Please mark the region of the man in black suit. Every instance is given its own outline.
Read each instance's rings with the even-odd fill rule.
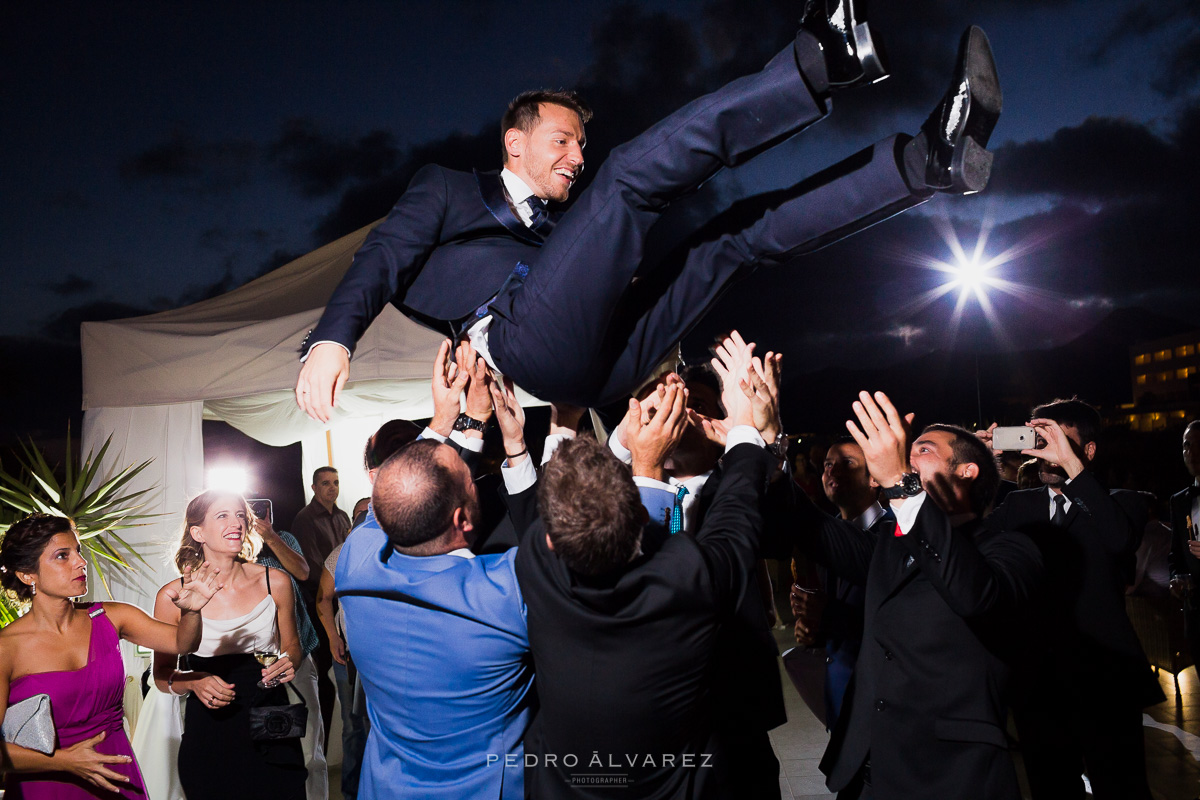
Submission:
[[[634,139],[613,150],[589,187],[555,226],[543,202],[565,200],[582,166],[588,110],[572,93],[528,93],[515,99],[502,123],[505,169],[500,173],[459,173],[432,165],[421,169],[387,218],[368,237],[301,349],[305,361],[296,386],[297,403],[312,417],[326,422],[349,373],[349,358],[356,341],[388,301],[419,322],[453,335],[466,334],[494,367],[537,396],[555,402],[595,407],[625,397],[694,325],[733,279],[763,265],[777,265],[922,202],[938,191],[969,194],[985,187],[992,158],[985,148],[1003,103],[987,37],[974,26],[964,35],[952,86],[917,136],[894,135],[802,183],[797,192],[742,229],[693,239],[651,270],[656,276],[671,275],[649,298],[626,298],[626,292],[645,255],[647,236],[668,205],[725,167],[738,164],[825,116],[831,91],[876,81],[886,75],[854,0],[810,1],[797,40],[759,71],[685,106]]]
[[[1194,662],[1200,663],[1200,544],[1197,527],[1200,523],[1200,420],[1193,420],[1184,430],[1182,447],[1183,463],[1194,480],[1191,485],[1171,497],[1170,506],[1172,533],[1172,544],[1169,557],[1172,593],[1185,598],[1185,627]]]
[[[790,593],[793,612],[796,616],[795,636],[801,647],[790,651],[784,658],[785,668],[809,656],[804,647],[820,645],[825,655],[823,705],[813,711],[831,731],[835,727],[862,643],[864,619],[865,590],[862,583],[849,580],[830,568],[825,568],[817,586],[794,584]],[[862,448],[847,434],[829,447],[822,468],[822,487],[828,500],[839,510],[839,516],[833,517],[820,510],[803,491],[794,492],[795,513],[789,518],[794,527],[804,529],[809,536],[835,536],[848,529],[853,537],[864,531],[876,538],[895,531],[895,516],[878,502],[879,485],[871,478]],[[795,683],[797,674],[788,669]]]
[[[847,424],[898,520],[894,530],[877,538],[851,525],[801,532],[798,543],[809,555],[835,568],[845,579],[866,583],[863,644],[841,714],[820,767],[841,800],[903,798],[1020,798],[1018,784],[1007,748],[1005,691],[1010,669],[1006,656],[1012,645],[1011,618],[1032,590],[1041,566],[1037,550],[1025,536],[986,529],[979,520],[993,498],[999,480],[991,452],[967,430],[947,425],[929,425],[909,447],[911,414],[903,418],[883,393],[862,393],[853,407],[859,424]]]
[[[1097,410],[1075,398],[1037,406],[1029,423],[1045,446],[1021,452],[1040,459],[1039,475],[1044,487],[1012,492],[987,520],[996,529],[1020,531],[1030,537],[1042,553],[1047,575],[1030,605],[1024,638],[1026,646],[1015,684],[1013,707],[1022,755],[1034,800],[1067,800],[1085,797],[1081,774],[1086,765],[1093,797],[1148,800],[1141,708],[1164,699],[1125,610],[1124,591],[1146,519],[1145,505],[1135,491],[1108,491],[1088,466],[1095,456],[1101,421]]]
[[[652,547],[641,532],[647,516],[628,468],[596,441],[583,437],[560,444],[535,488],[517,492],[509,499],[522,540],[516,560],[517,577],[528,608],[528,626],[541,708],[526,739],[527,779],[532,797],[610,796],[615,785],[626,796],[664,798],[754,796],[724,782],[726,753],[714,739],[711,664],[720,622],[732,612],[751,580],[762,523],[760,505],[775,459],[766,452],[754,409],[772,404],[766,392],[756,392],[752,402],[737,385],[737,375],[745,376],[749,360],[735,354],[723,395],[731,422],[718,488],[694,534],[674,534]],[[661,480],[663,463],[687,426],[686,388],[672,382],[652,418],[644,419],[636,400],[626,418],[626,441],[633,454],[633,472]],[[510,454],[524,449],[519,426],[509,424],[502,401],[497,400],[497,416]]]

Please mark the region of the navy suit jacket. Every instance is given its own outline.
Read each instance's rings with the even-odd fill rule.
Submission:
[[[305,345],[328,340],[342,344],[353,353],[356,342],[387,303],[395,305],[401,312],[443,334],[457,333],[456,326],[499,291],[519,262],[529,263],[544,241],[521,222],[509,208],[498,172],[460,172],[429,164],[418,171],[387,217],[368,235],[328,303],[318,326],[310,333]]]

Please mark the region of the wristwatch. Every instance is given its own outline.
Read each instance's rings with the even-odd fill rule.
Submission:
[[[777,434],[774,440],[766,445],[766,449],[779,460],[786,460],[789,441],[785,433],[781,432]]]
[[[901,474],[899,482],[890,487],[881,488],[881,497],[888,500],[912,497],[921,493],[923,489],[919,474],[911,472]]]
[[[462,432],[469,429],[478,431],[482,433],[486,430],[487,423],[474,418],[465,413],[460,413],[453,424],[453,430]]]

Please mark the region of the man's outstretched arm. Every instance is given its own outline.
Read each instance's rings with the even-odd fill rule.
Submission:
[[[355,344],[389,301],[398,296],[403,296],[437,245],[446,209],[447,189],[441,169],[430,165],[418,171],[407,189],[384,221],[371,232],[355,255],[353,262],[331,297],[319,322],[307,338],[301,355],[303,363],[295,390],[298,406],[313,419],[327,423],[349,376],[349,363]]]

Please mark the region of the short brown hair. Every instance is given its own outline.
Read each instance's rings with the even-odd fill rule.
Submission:
[[[538,497],[544,526],[556,553],[571,570],[584,575],[599,575],[618,569],[633,559],[640,545],[644,516],[638,491],[628,467],[593,438],[582,436],[561,444],[547,465],[538,485]]]
[[[575,91],[567,90],[542,90],[524,91],[515,97],[509,104],[501,120],[502,153],[504,164],[508,161],[507,148],[504,144],[504,137],[508,130],[515,128],[525,133],[531,132],[540,120],[540,104],[551,104],[560,106],[575,112],[583,124],[587,124],[592,118],[592,110]]]

